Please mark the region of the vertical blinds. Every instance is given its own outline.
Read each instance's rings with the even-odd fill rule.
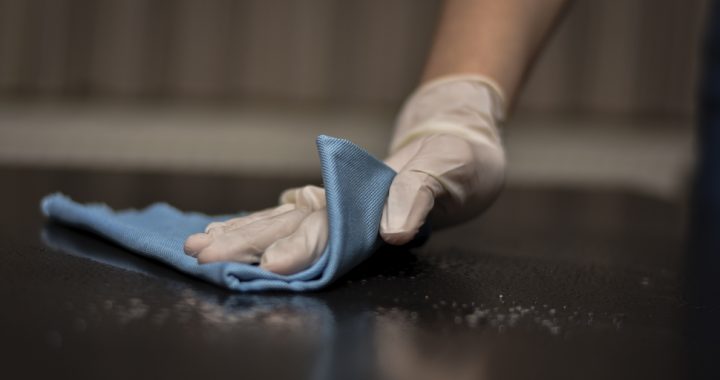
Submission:
[[[440,2],[436,0],[104,0],[0,0],[0,97],[77,96],[110,97],[134,97],[291,100],[397,104],[415,85],[429,46]],[[578,0],[539,61],[521,101],[521,107],[542,110],[683,114],[692,112],[697,54],[707,0],[634,0],[612,1]]]

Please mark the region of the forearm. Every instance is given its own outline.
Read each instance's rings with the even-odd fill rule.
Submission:
[[[508,106],[512,103],[527,71],[549,33],[552,29],[569,0],[445,0],[435,39],[424,73],[422,82],[427,82],[438,77],[457,74],[480,74],[493,79],[502,89]]]

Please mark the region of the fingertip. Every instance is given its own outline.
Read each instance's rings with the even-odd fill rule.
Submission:
[[[283,244],[283,241],[278,241],[270,246],[261,257],[260,262],[260,267],[271,272],[282,275],[288,275],[297,273],[300,269],[295,259],[299,256],[301,256],[297,249],[287,244]]]
[[[184,252],[188,255],[195,257],[204,249],[212,243],[213,239],[211,236],[205,233],[198,233],[189,236],[186,240],[184,244]]]
[[[199,264],[205,264],[217,261],[222,261],[221,254],[217,249],[214,249],[211,245],[201,251],[195,256]]]
[[[388,231],[380,231],[380,235],[383,240],[388,244],[398,246],[406,244],[410,242],[414,238],[418,231],[419,230],[415,229],[410,231],[396,231],[392,232]]]
[[[328,239],[327,217],[325,209],[314,212],[307,217],[294,233],[284,238],[278,240],[266,248],[260,260],[260,267],[274,273],[285,275],[297,273],[308,268],[320,257],[326,246]]]
[[[244,252],[237,252],[225,246],[214,244],[203,249],[200,253],[195,256],[199,264],[205,264],[217,262],[237,262],[247,264],[257,264],[259,261],[259,257],[255,254]]]
[[[297,187],[292,189],[284,190],[279,197],[279,205],[294,204],[296,201],[296,192],[298,191]]]
[[[383,212],[381,218],[381,222],[380,226],[379,231],[381,237],[387,244],[396,245],[402,245],[404,240],[407,233],[395,231],[393,229],[390,225],[390,218],[388,205],[389,199],[385,204],[383,208]]]
[[[403,245],[412,241],[434,206],[434,195],[439,192],[438,185],[435,179],[427,174],[415,171],[405,171],[397,175],[392,184],[384,207],[380,225],[380,236],[387,243],[393,245]]]

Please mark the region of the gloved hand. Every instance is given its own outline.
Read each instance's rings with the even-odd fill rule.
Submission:
[[[205,233],[191,235],[186,241],[184,249],[187,254],[196,257],[199,263],[206,263],[218,261],[234,261],[253,264],[258,263],[267,270],[281,274],[292,274],[308,267],[322,254],[328,240],[328,225],[324,189],[316,186],[307,186],[300,188],[287,190],[282,193],[279,206],[222,222],[211,223],[206,228]]]
[[[430,214],[434,229],[455,224],[476,216],[492,203],[503,185],[505,165],[504,153],[497,125],[503,118],[504,107],[500,88],[492,81],[482,76],[469,75],[442,78],[423,85],[409,98],[399,116],[386,163],[398,173],[391,186],[381,221],[380,234],[387,243],[401,245],[411,241]],[[260,264],[264,269],[283,274],[295,273],[310,266],[322,253],[327,242],[328,230],[324,190],[313,185],[302,188],[287,190],[280,196],[280,206],[221,223],[214,223],[208,226],[205,234],[192,235],[186,242],[185,251],[202,263],[227,260]]]

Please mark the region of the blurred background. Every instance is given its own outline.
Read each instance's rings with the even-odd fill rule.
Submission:
[[[403,99],[416,86],[431,40],[440,0],[236,0],[0,0],[0,164],[5,165],[307,177],[319,174],[313,139],[320,133],[349,138],[380,157],[384,155],[394,116]],[[573,187],[621,189],[671,201],[684,200],[693,160],[693,126],[699,54],[707,0],[640,0],[606,1],[577,0],[539,59],[505,132],[510,164],[508,186]]]

